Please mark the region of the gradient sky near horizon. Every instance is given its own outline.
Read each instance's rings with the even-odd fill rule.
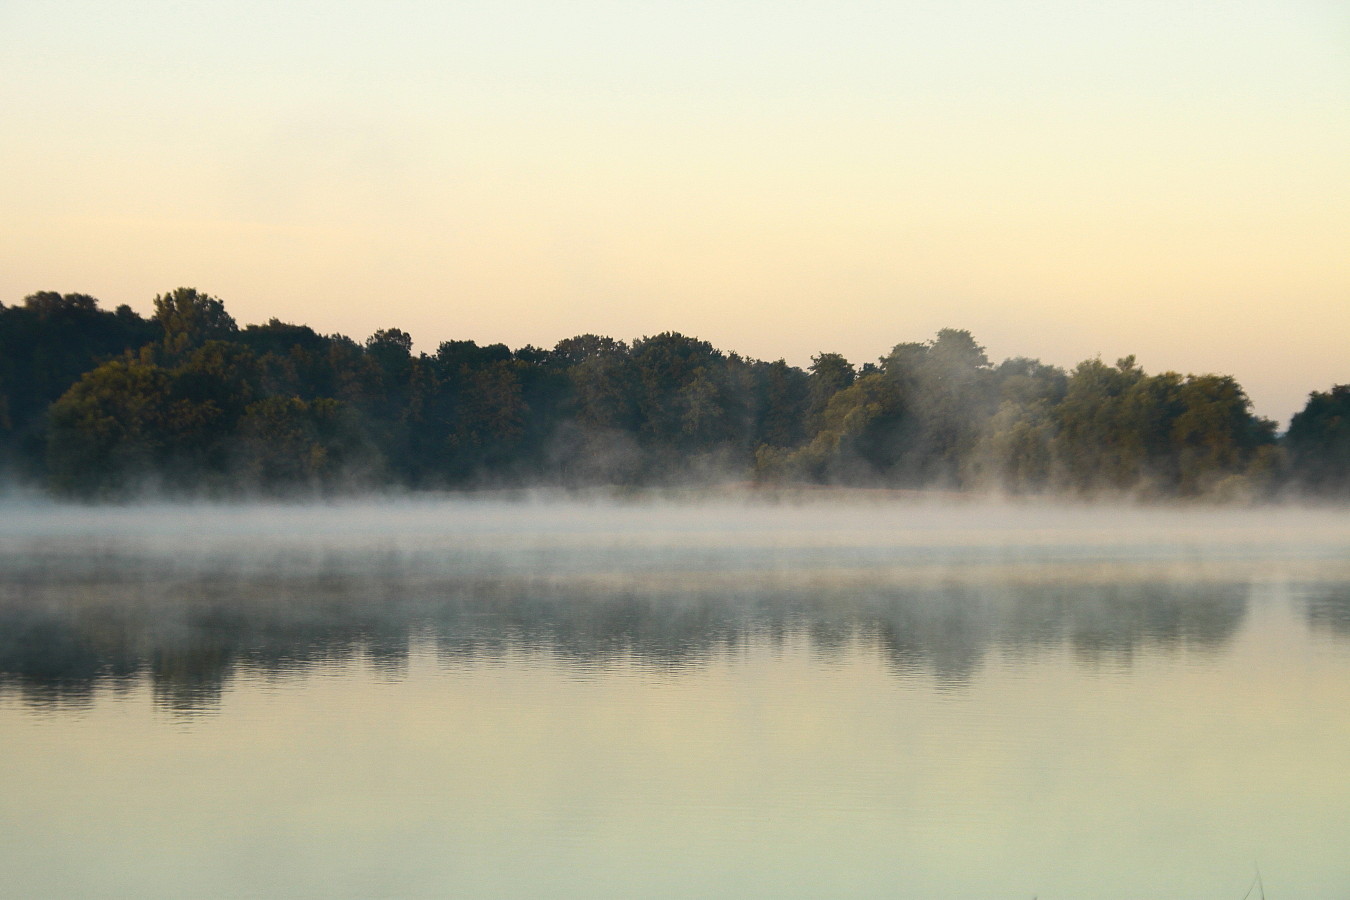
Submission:
[[[1109,361],[1132,352],[1146,369],[1235,374],[1262,413],[1285,423],[1310,391],[1350,381],[1350,7],[1341,0],[1061,2],[810,0],[690,2],[498,0],[494,2],[223,2],[3,0],[0,20],[0,303],[40,290],[82,292],[147,313],[154,295],[187,284],[221,297],[241,324],[275,317],[362,339],[379,327],[403,327],[426,352],[447,338],[546,346],[584,331],[629,338],[674,329],[752,356],[807,365],[813,352],[837,351],[860,363],[948,326],[970,329],[995,359],[1024,354],[1065,366],[1098,354]]]

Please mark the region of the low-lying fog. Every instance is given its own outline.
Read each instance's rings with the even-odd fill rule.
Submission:
[[[763,571],[890,565],[949,567],[946,575],[957,576],[974,564],[1055,562],[1257,562],[1271,558],[1350,561],[1350,515],[1337,509],[1101,506],[1025,502],[929,501],[862,494],[840,501],[808,495],[762,499],[584,500],[533,496],[355,502],[320,505],[222,505],[68,506],[48,504],[0,504],[0,574],[50,563],[96,571],[111,555],[137,558],[176,570],[230,560],[239,565],[333,564],[337,554],[368,562],[455,570],[466,564],[542,574],[595,573],[636,570]]]
[[[554,897],[1242,897],[1258,866],[1272,897],[1344,896],[1350,877],[1345,861],[1350,687],[1350,517],[1334,510],[1105,507],[980,502],[862,493],[607,498],[481,496],[318,505],[72,506],[9,503],[0,508],[0,797],[0,882],[23,896]]]
[[[1138,646],[1220,648],[1244,623],[1252,595],[1291,597],[1311,625],[1350,635],[1350,520],[1330,510],[1100,507],[1016,503],[934,502],[867,494],[841,501],[809,495],[774,499],[696,498],[591,501],[534,497],[290,505],[86,507],[11,504],[0,517],[0,686],[18,680],[32,696],[79,697],[113,673],[150,672],[180,706],[214,698],[237,663],[275,671],[335,658],[377,658],[397,666],[418,638],[432,639],[441,656],[473,660],[525,648],[588,664],[622,655],[662,665],[693,663],[722,648],[799,633],[826,654],[861,639],[881,652],[898,672],[927,672],[956,683],[972,675],[991,648],[1023,650],[1069,645],[1084,659],[1130,653]]]

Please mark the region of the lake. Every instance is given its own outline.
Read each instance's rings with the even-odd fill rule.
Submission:
[[[0,512],[0,891],[13,897],[486,897],[1232,898],[1324,898],[1350,895],[1350,520],[1345,510],[1094,507],[946,501],[859,494],[842,503],[814,495],[649,501],[485,497],[297,505],[78,507],[7,502]]]

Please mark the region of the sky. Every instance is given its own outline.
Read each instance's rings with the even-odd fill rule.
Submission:
[[[81,292],[149,314],[154,295],[188,285],[218,296],[241,324],[276,318],[362,339],[379,328],[402,327],[426,353],[450,338],[544,346],[587,331],[627,339],[674,329],[750,356],[807,365],[816,352],[840,352],[859,364],[946,327],[969,329],[995,359],[1025,355],[1063,366],[1135,354],[1146,370],[1234,374],[1261,413],[1285,424],[1309,393],[1350,379],[1350,7],[1341,0],[1063,2],[979,0],[717,0],[258,2],[2,0],[0,13],[0,302],[12,305],[36,290]]]

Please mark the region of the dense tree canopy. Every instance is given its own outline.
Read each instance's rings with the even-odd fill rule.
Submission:
[[[86,372],[103,362],[161,339],[158,322],[144,320],[125,305],[112,312],[99,310],[95,299],[86,295],[40,292],[26,297],[21,306],[0,306],[0,464],[29,477],[41,478],[41,461],[46,443],[47,416],[50,406]]]
[[[1285,440],[1294,476],[1306,490],[1344,495],[1350,494],[1350,384],[1335,385],[1329,392],[1312,392],[1304,409],[1293,417]]]
[[[395,327],[380,329],[362,343],[276,320],[240,328],[219,299],[188,287],[154,297],[154,315],[146,320],[124,306],[107,313],[88,295],[38,292],[12,308],[0,305],[0,463],[13,474],[71,496],[101,497],[148,489],[215,495],[512,484],[670,484],[710,479],[855,484],[1040,493],[1257,497],[1304,491],[1323,496],[1350,495],[1350,385],[1314,393],[1281,439],[1272,422],[1256,417],[1242,388],[1228,375],[1147,374],[1133,359],[1084,361],[1069,372],[1025,357],[993,363],[970,332],[945,328],[929,341],[900,343],[876,363],[853,364],[838,353],[820,352],[806,369],[743,357],[674,331],[625,341],[589,333],[561,340],[551,349],[447,340],[432,354],[414,352],[412,336]]]

